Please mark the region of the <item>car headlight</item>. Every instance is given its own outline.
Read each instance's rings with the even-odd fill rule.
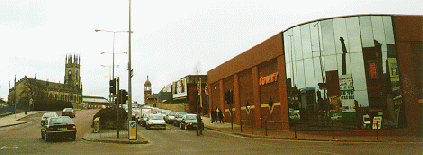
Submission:
[[[188,125],[192,125],[192,123],[188,123]]]

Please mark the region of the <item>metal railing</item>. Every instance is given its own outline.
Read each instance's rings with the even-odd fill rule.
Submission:
[[[327,131],[332,132],[332,139],[335,139],[335,135],[337,135],[337,131],[342,132],[346,131],[349,132],[360,132],[375,133],[377,141],[378,139],[379,141],[379,130],[381,129],[361,129],[360,127],[364,125],[364,123],[349,122],[337,121],[331,121],[319,122],[322,126],[318,129],[314,128],[310,128],[310,126],[312,126],[316,124],[317,123],[303,122],[299,123],[276,121],[268,121],[266,120],[261,122],[261,127],[255,127],[255,121],[251,120],[241,120],[240,127],[241,132],[244,132],[244,128],[249,128],[253,131],[252,132],[253,135],[254,131],[259,130],[259,131],[264,130],[265,134],[265,136],[268,136],[270,131],[281,131],[284,129],[276,128],[271,128],[274,126],[280,126],[278,125],[269,125],[272,124],[289,124],[290,126],[290,131],[294,130],[294,137],[298,139],[298,134],[296,133],[303,131]],[[308,129],[300,129],[300,131],[297,127],[301,125]],[[345,126],[349,126],[349,128],[345,128]],[[347,136],[349,135],[345,135],[343,136]],[[247,124],[245,123],[248,122]],[[357,127],[355,128],[352,127]]]

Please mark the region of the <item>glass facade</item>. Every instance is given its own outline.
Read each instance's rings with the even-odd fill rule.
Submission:
[[[296,110],[300,112],[300,122],[315,122],[333,120],[353,124],[354,128],[373,128],[373,119],[382,118],[377,128],[397,128],[403,126],[403,104],[400,85],[399,67],[397,63],[397,55],[391,16],[353,16],[355,17],[335,18],[316,21],[293,27],[283,32],[288,91],[289,111]]]

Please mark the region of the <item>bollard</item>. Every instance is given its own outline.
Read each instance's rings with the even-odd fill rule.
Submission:
[[[100,128],[100,120],[99,122],[100,117],[97,117],[94,121],[94,132],[97,133],[99,132]]]
[[[295,132],[295,138],[297,138],[297,130],[296,123],[294,127],[296,128],[294,128]]]
[[[267,124],[267,120],[265,120],[265,136],[268,136]]]
[[[241,120],[240,122],[241,132],[243,132],[242,127],[243,124],[241,123],[244,121]]]

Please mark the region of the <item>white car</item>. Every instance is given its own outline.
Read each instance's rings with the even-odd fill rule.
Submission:
[[[168,123],[173,124],[173,122],[175,119],[176,112],[171,112],[165,116],[165,121]]]
[[[155,128],[164,129],[165,131],[166,127],[166,123],[164,119],[163,118],[162,114],[150,114],[146,122],[146,129],[150,129]]]

